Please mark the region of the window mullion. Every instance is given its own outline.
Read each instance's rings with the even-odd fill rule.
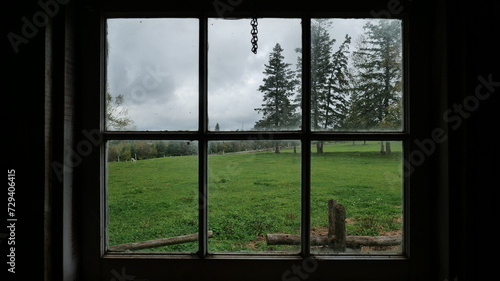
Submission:
[[[310,69],[311,45],[311,37],[310,33],[311,29],[311,19],[305,16],[302,20],[302,103],[302,130],[303,134],[302,141],[301,159],[302,163],[301,172],[302,181],[301,206],[301,253],[304,258],[310,255],[310,187],[311,170],[310,169],[310,159],[311,153],[310,149],[311,143],[310,135],[311,131],[310,103],[311,99],[310,90],[311,73]]]
[[[207,110],[208,104],[207,102],[208,88],[207,84],[208,78],[207,70],[208,72],[208,20],[206,16],[202,16],[199,20],[199,131],[201,138],[199,140],[198,155],[199,195],[199,249],[198,253],[200,258],[204,258],[208,253],[208,224],[207,219],[208,210],[207,167],[208,140],[205,136],[208,129]]]
[[[311,108],[311,68],[310,64],[311,54],[311,20],[308,16],[302,19],[302,86],[302,130],[305,135],[309,136],[311,132],[311,116],[310,112]]]

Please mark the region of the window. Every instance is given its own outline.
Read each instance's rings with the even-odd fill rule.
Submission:
[[[394,278],[408,279],[412,261],[421,262],[411,230],[409,216],[422,207],[422,203],[412,204],[410,183],[415,183],[405,161],[413,145],[410,127],[417,113],[410,116],[410,106],[406,18],[375,19],[362,16],[351,18],[319,14],[313,17],[299,13],[284,16],[274,13],[258,18],[258,54],[251,53],[250,14],[231,19],[189,13],[182,17],[109,14],[103,19],[103,55],[100,126],[104,142],[100,153],[100,233],[90,240],[100,245],[94,267],[105,280],[125,267],[128,274],[152,280],[161,279],[162,272],[147,272],[145,268],[167,265],[175,278],[210,276],[232,278],[238,270],[250,270],[244,261],[256,261],[262,270],[250,276],[265,276],[265,269],[279,273],[278,278],[288,278],[287,269],[298,264],[307,269],[323,264],[320,275],[327,276],[331,266],[335,266],[338,274],[357,280]],[[359,267],[377,264],[390,267],[390,273],[375,269],[359,272]],[[231,267],[229,276],[217,273],[224,265]],[[214,272],[205,267],[205,261],[214,266]],[[200,272],[190,272],[189,267],[195,267]]]
[[[248,19],[236,20],[208,19],[208,70],[198,71],[198,19],[177,19],[149,18],[117,19],[107,19],[106,132],[122,131],[119,141],[109,134],[107,145],[107,224],[108,250],[125,249],[129,243],[196,237],[184,243],[152,248],[147,251],[186,252],[205,254],[221,252],[238,253],[266,252],[300,254],[302,241],[285,241],[290,234],[297,238],[310,227],[310,252],[333,254],[339,251],[328,242],[317,242],[326,235],[332,240],[334,227],[346,228],[350,245],[363,234],[371,239],[378,239],[381,233],[398,233],[389,237],[398,240],[393,246],[364,244],[354,246],[356,253],[370,253],[374,250],[359,250],[360,246],[379,249],[378,253],[391,252],[401,253],[403,177],[402,173],[403,101],[401,20],[312,18],[309,32],[311,41],[309,70],[305,70],[300,19],[259,19],[260,52],[254,54],[248,51]],[[344,205],[346,225],[336,226],[327,218],[328,200],[334,198]],[[377,132],[381,135],[368,142],[351,140],[355,132]],[[208,77],[208,91],[199,93],[199,75]],[[208,117],[199,112],[199,100],[208,100]],[[200,229],[207,229],[208,241],[196,239]],[[301,83],[303,71],[310,71],[310,85]],[[252,131],[266,131],[269,140],[258,139]],[[197,132],[187,141],[176,140],[190,131]],[[400,133],[394,141],[383,134],[387,131]],[[316,152],[296,152],[313,144]],[[324,132],[322,139],[315,139],[310,131]],[[238,132],[239,140],[227,140],[232,134]],[[148,140],[149,132],[154,133],[159,140]],[[304,124],[303,115],[309,116],[311,124]],[[203,158],[199,154],[200,142],[203,147]],[[198,213],[198,209],[207,214],[206,219]],[[310,193],[307,203],[303,193]],[[269,242],[269,235],[279,238]],[[275,135],[285,131],[286,136]],[[344,244],[340,252],[346,252]]]

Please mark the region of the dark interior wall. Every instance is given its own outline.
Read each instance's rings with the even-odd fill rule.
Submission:
[[[45,152],[44,148],[45,78],[45,33],[43,28],[31,29],[25,31],[31,38],[19,45],[19,49],[16,53],[7,36],[11,32],[22,35],[23,17],[31,18],[34,13],[40,9],[34,1],[9,1],[2,3],[2,41],[2,58],[0,63],[2,70],[2,87],[1,114],[3,147],[2,152],[2,168],[3,182],[0,194],[0,199],[2,206],[0,229],[0,280],[28,280],[31,272],[39,280],[43,279],[44,242],[44,160]],[[18,220],[15,224],[15,245],[8,242],[7,237],[11,238],[11,233],[7,226],[7,198],[7,169],[15,169],[15,216]],[[9,272],[7,262],[10,258],[11,246],[15,246],[15,275]]]
[[[457,1],[436,1],[446,6],[446,32],[441,39],[447,55],[444,94],[450,109],[455,104],[460,105],[472,95],[481,83],[478,77],[492,80],[491,95],[477,106],[463,121],[463,126],[450,130],[448,146],[449,151],[448,180],[449,218],[448,257],[449,263],[442,263],[435,257],[437,269],[449,273],[450,280],[485,280],[496,274],[495,267],[489,262],[497,247],[485,238],[495,236],[494,227],[498,219],[494,218],[498,189],[498,152],[495,135],[498,128],[498,98],[500,78],[498,45],[495,40],[500,33],[499,24],[499,5],[497,1],[484,1],[461,0]],[[11,32],[22,35],[25,16],[29,21],[41,7],[34,1],[8,1],[3,4],[3,61],[3,94],[1,115],[3,124],[4,152],[4,176],[6,168],[16,170],[16,227],[16,275],[7,275],[7,244],[6,213],[2,215],[0,234],[0,261],[2,265],[0,276],[15,277],[19,280],[44,280],[44,215],[46,172],[51,161],[64,158],[64,78],[64,20],[59,12],[53,19],[53,23],[57,23],[51,30],[55,32],[49,41],[54,43],[50,57],[47,61],[46,34],[44,27],[24,31],[31,37],[15,51],[7,35]],[[63,214],[56,212],[62,210],[62,186],[57,180],[52,183],[52,226],[52,241],[56,241],[49,248],[54,280],[62,280],[63,246],[60,242],[63,238]],[[52,100],[46,100],[47,79],[52,82]],[[6,187],[0,191],[0,201],[7,205]],[[428,9],[434,9],[436,4],[428,0]],[[52,63],[51,72],[46,74],[47,63]],[[46,161],[47,149],[51,149],[50,154],[52,158]],[[51,145],[44,146],[48,139]],[[446,269],[438,268],[446,264]]]
[[[450,41],[449,58],[449,104],[465,105],[467,101],[471,110],[464,120],[464,125],[451,133],[450,150],[450,220],[454,229],[450,236],[450,253],[453,272],[464,280],[484,280],[498,274],[492,263],[494,245],[485,239],[485,235],[496,235],[489,230],[494,224],[498,194],[497,176],[500,166],[498,162],[500,153],[495,147],[496,136],[499,128],[498,122],[499,118],[498,112],[500,87],[500,56],[496,39],[500,33],[499,11],[500,7],[498,1],[469,1],[450,6]],[[474,106],[474,98],[479,88],[479,93],[489,96]],[[487,91],[483,80],[491,81],[491,86]]]

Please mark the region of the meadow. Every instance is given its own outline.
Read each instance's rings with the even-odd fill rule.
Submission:
[[[301,159],[300,148],[295,154],[292,148],[282,149],[280,155],[270,151],[213,155],[208,155],[208,227],[214,234],[209,240],[209,252],[249,252],[276,251],[299,252],[299,246],[268,246],[264,238],[267,233],[299,234],[301,211]],[[327,214],[327,199],[335,199],[346,208],[347,235],[367,235],[374,236],[400,232],[402,225],[402,165],[401,143],[392,142],[392,154],[380,154],[378,142],[363,142],[325,143],[323,154],[317,154],[312,146],[311,171],[311,229],[313,234],[326,233],[328,219]],[[141,160],[134,162],[109,162],[107,168],[108,244],[112,245],[198,233],[198,160],[196,156],[179,156]],[[197,241],[141,251],[182,252],[197,252]]]

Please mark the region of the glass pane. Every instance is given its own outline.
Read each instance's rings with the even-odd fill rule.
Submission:
[[[300,19],[258,19],[258,44],[257,55],[252,52],[250,19],[233,20],[215,19],[209,19],[208,32],[209,47],[208,58],[208,101],[209,129],[215,131],[298,130],[301,119],[300,106],[300,85],[301,71],[298,67],[298,52],[295,50],[301,46],[301,26]]]
[[[198,58],[199,54],[198,37],[198,19],[107,19],[107,26],[106,107],[106,129],[114,131],[135,130],[196,130],[198,126]]]
[[[311,30],[311,125],[313,130],[320,131],[403,131],[403,110],[402,101],[403,97],[402,58],[402,21],[397,19],[313,19]]]
[[[107,233],[109,250],[123,250],[177,252],[196,252],[198,248],[198,177],[197,142],[183,141],[116,141],[107,142],[107,189],[108,223]],[[150,243],[153,247],[136,249],[124,244],[147,241],[156,239],[155,243]],[[161,246],[166,243],[175,243],[171,245]]]
[[[213,237],[209,238],[209,252],[261,253],[266,252],[298,253],[299,249],[299,243],[292,245],[272,245],[267,242],[267,234],[285,234],[300,235],[301,208],[300,204],[301,188],[301,162],[299,141],[274,141],[215,141],[209,142],[209,148],[210,154],[208,158],[209,171],[208,222],[209,231],[213,231]]]
[[[342,142],[328,141],[317,142],[312,145],[311,166],[311,252],[317,254],[345,253],[352,254],[387,254],[402,253],[401,243],[403,218],[403,183],[402,172],[403,168],[402,143],[397,141],[346,141]],[[341,206],[328,202],[333,199]]]

